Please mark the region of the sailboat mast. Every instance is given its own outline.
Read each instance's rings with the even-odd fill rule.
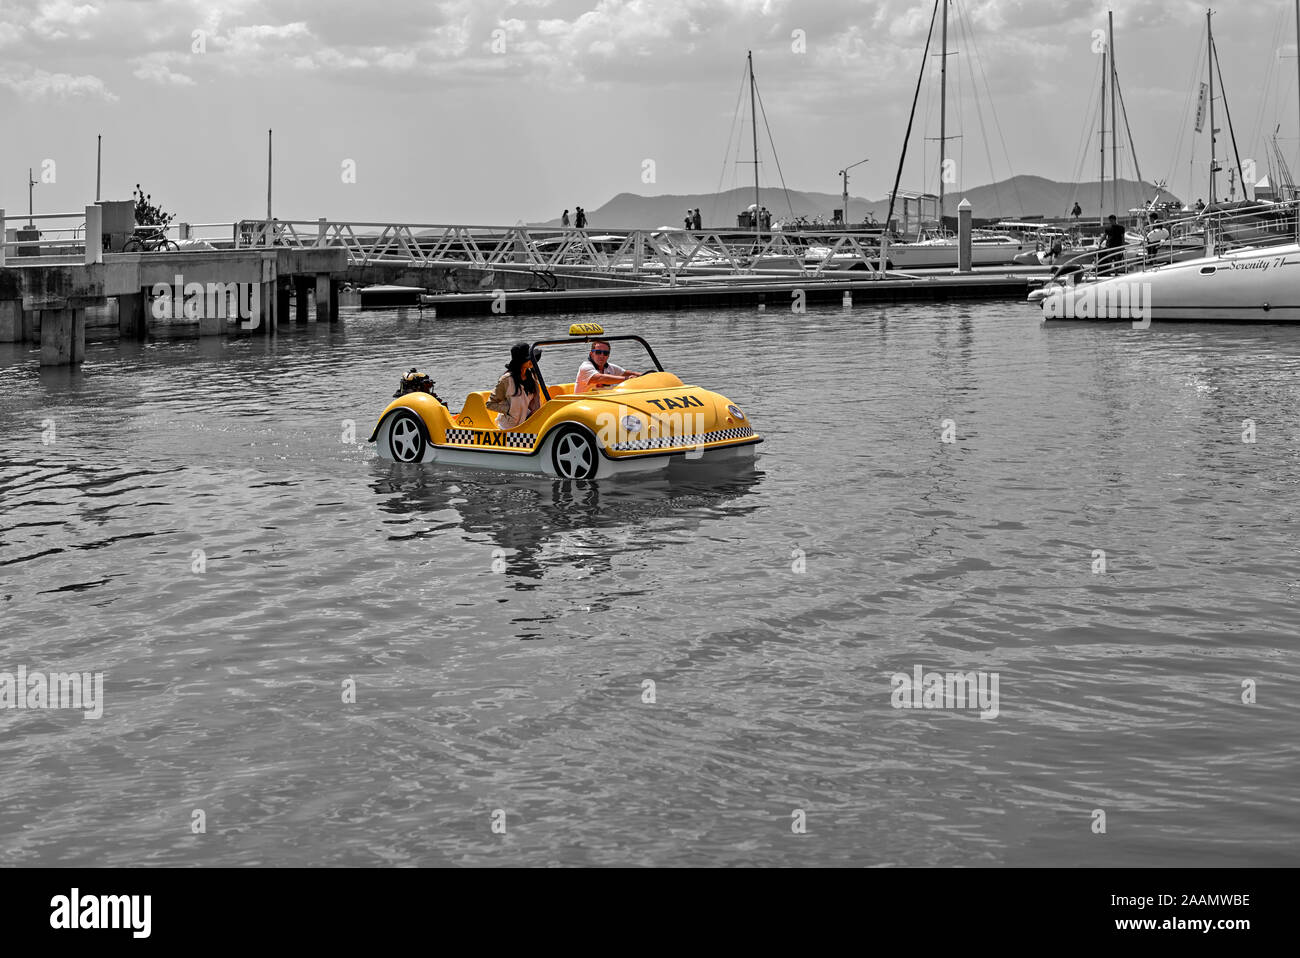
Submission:
[[[940,146],[939,205],[939,227],[941,231],[944,224],[944,204],[946,164],[946,61],[948,53],[947,44],[948,10],[949,0],[943,0],[942,44],[941,61],[941,89],[940,134],[939,140]]]
[[[1207,71],[1209,75],[1209,87],[1210,149],[1211,153],[1209,175],[1209,202],[1212,206],[1216,201],[1216,175],[1217,169],[1216,146],[1216,133],[1214,113],[1214,70],[1213,66],[1214,50],[1211,19],[1212,11],[1207,9]]]
[[[757,239],[761,240],[760,209],[759,175],[757,141],[757,116],[755,106],[755,82],[752,58],[752,51],[748,51],[748,60],[750,79],[751,107],[751,113],[753,140],[753,152],[755,203],[753,218],[753,223]]]
[[[1295,5],[1295,16],[1297,44],[1297,71],[1298,81],[1300,81],[1300,0],[1296,0]],[[1298,107],[1300,107],[1300,96],[1298,96]]]
[[[1105,182],[1106,178],[1105,155],[1105,142],[1106,96],[1108,53],[1103,51],[1103,59],[1101,75],[1100,114],[1100,164],[1099,187],[1099,221],[1103,226],[1105,222]]]
[[[1117,140],[1117,128],[1118,114],[1116,106],[1117,75],[1114,48],[1113,12],[1108,11],[1108,42],[1107,46],[1110,60],[1111,94],[1111,153],[1112,167],[1111,171],[1112,193],[1112,213],[1116,213],[1118,208]]]

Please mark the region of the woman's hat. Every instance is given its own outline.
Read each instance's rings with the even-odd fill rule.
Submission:
[[[511,365],[517,364],[522,365],[523,362],[530,360],[535,363],[540,359],[541,353],[540,348],[532,347],[526,342],[520,342],[515,344],[511,348]]]

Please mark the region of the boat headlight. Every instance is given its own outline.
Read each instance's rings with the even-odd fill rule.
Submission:
[[[729,412],[732,417],[738,420],[744,420],[745,416],[741,409],[733,404],[727,406]]]
[[[629,433],[639,432],[643,427],[643,423],[641,419],[633,415],[627,415],[621,420],[621,424],[624,430]]]

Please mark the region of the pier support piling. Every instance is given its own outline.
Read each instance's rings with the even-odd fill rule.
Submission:
[[[85,309],[63,308],[59,309],[45,309],[41,311],[41,343],[40,366],[76,365],[84,361],[85,343]]]
[[[278,325],[288,325],[291,321],[290,299],[291,287],[288,278],[281,278],[275,283],[276,295],[276,320]]]
[[[142,291],[132,294],[117,295],[119,338],[123,340],[142,341],[147,337],[147,297]]]
[[[341,282],[331,279],[330,286],[329,322],[333,323],[338,322],[341,296]]]
[[[21,342],[36,343],[40,342],[41,326],[41,309],[23,309],[22,314],[22,331]]]
[[[304,324],[308,322],[309,311],[308,306],[310,282],[309,277],[296,275],[293,279],[294,286],[295,308],[294,321],[298,324]]]
[[[275,331],[277,290],[275,281],[259,283],[259,302],[260,313],[257,324],[251,332],[255,335],[274,335]]]
[[[11,300],[7,301],[0,301],[0,343],[10,343],[20,341],[22,334],[22,307],[21,300]]]
[[[331,306],[333,298],[333,289],[330,274],[326,273],[317,273],[315,280],[315,304],[316,322],[321,323],[327,323],[331,321]]]

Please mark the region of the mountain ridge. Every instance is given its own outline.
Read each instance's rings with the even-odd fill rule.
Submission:
[[[1083,208],[1083,221],[1097,220],[1100,188],[1098,181],[1067,183],[1027,174],[965,190],[947,191],[946,214],[955,216],[957,203],[966,198],[971,202],[976,219],[1009,218],[1068,217],[1075,201]],[[717,193],[643,195],[627,192],[619,193],[594,210],[588,210],[588,229],[682,227],[687,208],[700,207],[704,228],[736,229],[738,213],[754,204],[754,189],[741,187]],[[833,211],[843,206],[840,194],[763,187],[758,201],[771,211],[773,224],[790,219],[791,212],[812,219],[818,216],[829,225]],[[1133,180],[1120,180],[1117,208],[1121,213],[1146,204],[1156,193],[1154,186]],[[877,221],[884,221],[888,206],[888,198],[875,200],[850,196],[848,205],[852,222],[861,223],[869,211]],[[1161,201],[1183,202],[1168,191],[1160,191]],[[559,217],[532,226],[559,226]],[[901,204],[895,207],[895,219],[902,219]],[[1106,183],[1106,194],[1109,201],[1112,183]]]

